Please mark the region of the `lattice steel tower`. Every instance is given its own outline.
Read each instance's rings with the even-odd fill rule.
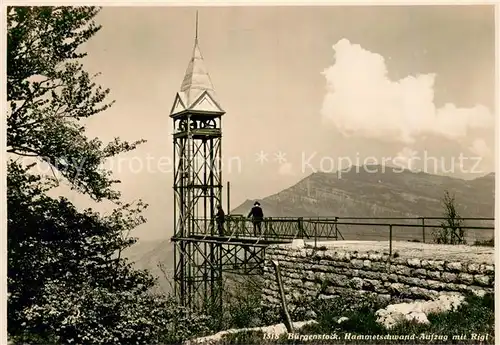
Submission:
[[[174,195],[175,199],[174,214],[175,221],[173,241],[175,248],[174,256],[175,266],[174,272],[175,292],[183,305],[199,310],[214,308],[222,310],[222,269],[221,244],[198,241],[200,235],[211,236],[216,234],[217,228],[213,221],[218,205],[222,205],[221,122],[225,112],[220,106],[198,45],[198,18],[196,14],[196,32],[193,53],[180,89],[175,98],[170,115],[173,120],[174,162]]]

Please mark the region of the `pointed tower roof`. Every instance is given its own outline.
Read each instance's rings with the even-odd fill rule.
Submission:
[[[180,90],[177,94],[171,112],[172,115],[188,110],[200,112],[220,113],[225,111],[220,106],[212,83],[201,53],[198,43],[197,32],[196,33],[195,42],[192,56],[187,68]],[[196,22],[196,31],[198,26]]]

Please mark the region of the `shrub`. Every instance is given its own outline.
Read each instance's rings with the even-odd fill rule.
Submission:
[[[263,321],[262,303],[262,298],[261,294],[262,288],[262,281],[257,277],[248,276],[239,278],[233,277],[229,277],[225,284],[224,295],[224,328],[232,328],[253,327],[261,325]]]
[[[463,227],[463,221],[459,214],[457,210],[456,203],[454,195],[450,195],[448,191],[445,191],[444,196],[442,200],[444,211],[444,221],[440,224],[440,228],[436,229],[433,234],[435,242],[439,244],[465,244],[466,242],[465,236],[466,236],[465,230]]]
[[[494,238],[493,238],[489,240],[479,241],[475,241],[474,245],[477,246],[481,246],[494,247]]]
[[[68,343],[85,344],[120,344],[124,343],[137,344],[162,343],[175,344],[186,339],[196,336],[202,336],[210,333],[207,317],[197,315],[178,305],[176,301],[168,297],[152,294],[146,291],[123,291],[111,292],[107,289],[93,287],[89,285],[77,286],[72,286],[70,292],[67,287],[55,282],[46,285],[43,296],[39,302],[23,310],[24,326],[27,331],[11,338],[16,343],[26,342],[52,344]]]

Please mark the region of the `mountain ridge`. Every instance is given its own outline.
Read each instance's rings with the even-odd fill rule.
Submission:
[[[315,172],[300,180],[295,184],[279,192],[258,200],[264,209],[266,216],[275,217],[319,217],[323,216],[354,217],[386,217],[397,216],[420,217],[431,217],[441,215],[440,205],[445,189],[455,195],[457,203],[465,217],[494,217],[494,185],[495,174],[491,173],[471,180],[465,180],[461,178],[431,174],[423,172],[414,172],[407,170],[397,173],[392,172],[386,167],[373,165],[368,167],[384,168],[385,172],[370,173],[343,170],[340,179],[338,172],[331,173]],[[248,199],[232,210],[231,214],[247,214],[255,200]],[[399,206],[391,210],[390,197],[407,204],[406,211],[401,210]],[[362,202],[358,200],[358,204],[368,204],[369,207],[355,208],[349,207],[353,200],[361,198],[369,200]],[[324,202],[335,203],[336,208],[325,206]],[[467,195],[474,195],[474,203],[467,200]],[[376,192],[383,192],[379,197]],[[308,203],[315,206],[308,208]]]

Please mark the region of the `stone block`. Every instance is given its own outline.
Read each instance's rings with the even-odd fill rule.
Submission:
[[[427,289],[419,287],[410,287],[409,290],[409,294],[418,299],[430,299],[433,297],[431,292]]]
[[[444,270],[444,261],[440,260],[434,261],[436,260],[430,260],[426,262],[426,266],[424,267],[422,264],[422,268],[425,268],[429,270],[437,270],[441,271]]]
[[[439,290],[443,289],[446,284],[440,281],[432,280],[426,280],[427,287],[434,290]]]
[[[441,280],[448,283],[455,282],[457,279],[457,274],[448,272],[443,272],[441,276]]]
[[[408,266],[416,268],[420,268],[421,267],[421,263],[420,259],[416,258],[411,258],[413,259],[408,259],[407,262]]]
[[[380,303],[385,303],[383,304],[390,303],[391,299],[391,295],[389,294],[380,294],[379,296],[378,294],[378,299]]]
[[[467,267],[467,272],[470,273],[475,274],[480,272],[480,269],[481,265],[476,263],[469,263]]]
[[[292,290],[294,291],[291,291],[291,295],[292,299],[296,300],[300,300],[303,296],[303,294],[296,290]]]
[[[351,266],[357,269],[362,269],[364,265],[364,264],[363,260],[357,259],[353,259],[349,262],[351,262]]]
[[[373,279],[379,279],[380,275],[380,273],[376,272],[360,270],[359,272],[359,276],[362,278]]]
[[[343,275],[335,274],[331,274],[326,278],[332,285],[339,286],[347,286],[348,284],[349,279],[347,276]]]
[[[403,284],[399,283],[393,283],[388,286],[388,289],[391,293],[396,294],[401,294],[408,290],[408,287]]]
[[[440,279],[441,277],[441,272],[439,271],[428,270],[426,271],[428,278],[435,279]]]
[[[362,284],[363,289],[367,290],[368,291],[378,291],[381,287],[382,289],[383,285],[380,281],[372,279],[365,279],[363,285]]]
[[[306,281],[305,283],[304,281],[304,287],[308,289],[314,288],[315,284],[314,283],[310,281]]]
[[[338,261],[330,261],[330,265],[333,267],[342,268],[350,267],[350,262]]]
[[[483,264],[480,268],[481,272],[485,274],[494,274],[495,272],[494,266],[492,265],[488,265]]]
[[[391,265],[390,268],[390,273],[394,273],[398,275],[412,276],[411,275],[411,268],[408,267],[403,265]]]
[[[426,284],[422,284],[420,279],[415,277],[400,276],[399,278],[399,282],[403,283],[410,286],[421,286]]]
[[[349,282],[348,286],[352,287],[352,288],[361,290],[362,289],[364,284],[363,283],[363,279],[357,277],[353,277]]]
[[[462,270],[462,266],[461,262],[449,262],[445,264],[445,269],[454,272],[461,272]]]
[[[325,273],[323,272],[316,272],[315,275],[315,281],[324,281],[325,279]]]
[[[468,273],[463,273],[463,272],[458,274],[458,281],[465,284],[472,284],[474,280],[474,276]]]
[[[372,260],[371,263],[371,268],[373,271],[382,272],[386,272],[387,270],[386,264],[382,262]]]
[[[488,290],[481,287],[473,286],[468,286],[468,291],[469,291],[476,295],[476,296],[480,296],[480,297],[484,296],[487,292],[489,292]]]
[[[474,275],[474,282],[481,286],[489,286],[491,282],[491,280],[489,276],[485,275]]]
[[[399,280],[399,278],[397,274],[392,273],[388,275],[388,280],[391,282],[398,282]]]
[[[412,275],[418,277],[424,278],[428,276],[427,271],[425,269],[421,268],[417,268],[412,271]]]
[[[464,284],[456,284],[457,291],[464,292],[468,291],[468,285]]]
[[[320,265],[324,267],[325,267],[326,270],[330,270],[331,266],[332,266],[332,262],[328,260],[325,260],[324,258],[322,259],[318,262],[318,265]]]

